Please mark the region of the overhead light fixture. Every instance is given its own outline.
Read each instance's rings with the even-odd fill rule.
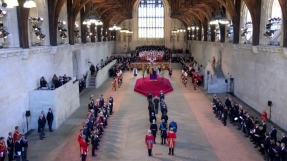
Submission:
[[[124,25],[123,29],[120,30],[120,32],[126,33],[130,31],[124,27],[126,26]]]
[[[6,5],[6,8],[12,8],[18,6],[19,6],[18,0],[5,0],[6,3],[2,3],[2,7],[5,7]]]
[[[182,26],[176,31],[181,32],[186,32],[186,31]]]
[[[121,30],[121,27],[120,27],[115,24],[113,26],[108,29],[111,30]]]
[[[221,24],[229,24],[229,21],[224,17],[223,17],[221,13],[222,13],[222,10],[216,10],[216,14],[215,17],[212,18],[210,22],[210,25]]]
[[[99,26],[104,24],[103,23],[99,17],[96,11],[91,9],[90,12],[90,14],[83,23],[84,25],[88,25],[95,24],[95,26]]]
[[[36,7],[36,3],[32,0],[28,0],[24,3],[23,7],[26,8],[35,8]]]

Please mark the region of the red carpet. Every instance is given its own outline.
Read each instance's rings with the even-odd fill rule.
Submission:
[[[165,94],[169,92],[173,91],[172,85],[168,79],[164,78],[164,83],[161,82],[161,77],[157,77],[157,81],[151,81],[150,82],[149,77],[145,77],[144,81],[144,83],[142,78],[137,79],[134,89],[134,91],[135,91],[144,95],[147,96],[149,91],[151,91],[153,96],[159,96],[160,92],[161,89],[164,93]]]

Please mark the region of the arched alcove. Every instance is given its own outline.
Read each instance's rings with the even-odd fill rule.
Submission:
[[[243,3],[241,11],[241,28],[242,26],[241,31],[241,43],[246,44],[251,44],[252,42],[252,35],[253,31],[252,20],[250,12],[248,9],[248,8],[244,2],[241,3]]]
[[[67,44],[69,40],[68,36],[68,32],[67,31],[63,33],[67,36],[64,36],[67,38],[63,38],[60,36],[61,32],[59,30],[60,25],[62,29],[66,29],[66,30],[68,29],[67,18],[67,5],[66,3],[62,6],[61,11],[59,15],[58,22],[60,22],[61,22],[61,25],[58,23],[57,36],[57,43],[60,44]]]

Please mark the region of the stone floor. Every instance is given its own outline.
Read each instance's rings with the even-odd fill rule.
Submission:
[[[46,132],[46,137],[43,141],[39,139],[36,131],[29,135],[29,143],[28,160],[33,161],[79,161],[79,147],[77,141],[78,130],[80,129],[86,115],[89,96],[93,94],[96,99],[103,93],[106,99],[111,93],[114,97],[115,101],[115,114],[110,117],[108,121],[109,124],[100,143],[100,150],[95,152],[99,155],[93,159],[90,150],[89,154],[88,161],[92,160],[111,161],[115,160],[120,161],[142,161],[151,160],[174,161],[218,161],[237,161],[241,160],[248,161],[258,161],[262,160],[261,156],[257,153],[247,139],[242,136],[237,130],[229,125],[225,127],[212,114],[209,96],[200,90],[193,90],[190,82],[185,88],[180,82],[180,70],[181,68],[179,64],[172,64],[174,70],[174,74],[170,81],[174,89],[173,92],[166,94],[166,101],[168,108],[168,113],[169,119],[174,118],[178,125],[178,130],[176,143],[175,156],[170,156],[167,154],[168,150],[167,145],[155,144],[153,151],[154,157],[148,157],[146,148],[144,142],[144,137],[149,127],[147,101],[145,97],[133,91],[136,78],[132,76],[132,72],[125,72],[123,86],[116,91],[111,91],[111,79],[108,79],[99,89],[87,89],[80,97],[80,106],[58,129],[51,133]],[[160,143],[160,137],[158,132],[156,142]],[[159,123],[160,115],[157,116]]]

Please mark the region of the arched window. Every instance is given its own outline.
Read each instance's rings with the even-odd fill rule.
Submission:
[[[138,37],[141,38],[164,38],[164,6],[162,0],[141,0],[138,7]]]

